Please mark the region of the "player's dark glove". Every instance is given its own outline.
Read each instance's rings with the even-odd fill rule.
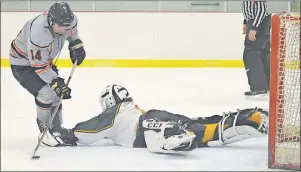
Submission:
[[[65,83],[63,78],[57,77],[59,78],[55,78],[52,82],[53,83],[50,83],[51,88],[54,90],[58,97],[65,99],[70,99],[71,97],[71,90]]]
[[[58,74],[58,70],[56,65],[52,65],[52,70]]]
[[[77,59],[77,65],[80,65],[82,63],[86,56],[86,53],[83,47],[83,42],[79,39],[75,40],[74,42],[70,43],[69,44],[69,52],[72,63],[74,64]]]

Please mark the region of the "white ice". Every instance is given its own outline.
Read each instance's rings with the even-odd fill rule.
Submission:
[[[57,148],[41,147],[36,154],[42,157],[38,160],[31,160],[30,158],[37,143],[38,130],[36,122],[36,115],[34,98],[21,87],[13,77],[9,68],[1,68],[1,164],[2,170],[118,170],[176,170],[211,171],[230,170],[239,171],[243,170],[262,171],[268,170],[268,140],[266,136],[261,138],[254,138],[220,148],[200,148],[185,155],[174,156],[150,153],[145,149],[134,149],[121,147],[114,145],[109,141],[102,141],[90,146],[68,147]],[[245,100],[243,93],[249,89],[244,69],[127,69],[113,68],[91,69],[77,68],[70,84],[72,91],[72,99],[63,101],[64,127],[73,127],[76,123],[97,115],[101,111],[98,101],[101,90],[108,84],[120,84],[126,87],[139,106],[145,110],[154,108],[162,109],[192,117],[208,116],[238,109],[258,106],[264,108],[268,108],[268,101]],[[70,69],[60,69],[60,75],[66,78],[69,76]]]

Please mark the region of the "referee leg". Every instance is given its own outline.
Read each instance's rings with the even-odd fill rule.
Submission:
[[[261,58],[261,55],[264,49],[267,39],[267,37],[262,34],[261,35],[259,30],[256,35],[256,40],[253,41],[249,40],[249,32],[252,26],[253,21],[248,21],[247,26],[247,32],[245,40],[245,47],[243,57],[243,59],[246,71],[247,72],[248,82],[250,86],[250,90],[253,91],[259,91],[266,90],[267,88],[266,78],[265,76],[264,65]]]
[[[261,54],[261,59],[263,63],[264,67],[265,76],[266,78],[267,88],[269,91],[270,83],[270,35],[271,21],[271,17],[270,15],[266,17],[263,22],[264,32],[264,34],[266,38],[266,43],[265,43],[263,52]]]

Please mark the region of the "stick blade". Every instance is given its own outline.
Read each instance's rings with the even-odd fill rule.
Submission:
[[[40,159],[40,156],[32,156],[31,160],[32,158],[32,160],[36,160]]]

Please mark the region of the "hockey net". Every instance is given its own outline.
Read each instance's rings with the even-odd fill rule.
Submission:
[[[300,170],[300,93],[300,63],[301,59],[300,54],[301,54],[300,47],[300,14],[287,13],[283,12],[278,14],[274,14],[272,17],[271,51],[271,76],[270,97],[269,144],[269,168],[291,170]]]

